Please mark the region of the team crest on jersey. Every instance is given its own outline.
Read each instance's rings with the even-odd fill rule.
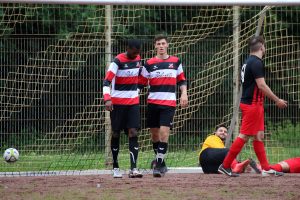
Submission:
[[[174,69],[174,67],[172,63],[168,65],[170,66],[167,68]]]
[[[158,68],[155,64],[153,67],[154,70]]]
[[[126,64],[125,63],[124,68],[128,68],[128,65]]]

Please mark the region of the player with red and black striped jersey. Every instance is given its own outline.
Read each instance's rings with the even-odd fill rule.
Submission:
[[[148,105],[147,110],[147,125],[150,129],[153,146],[154,151],[156,155],[156,163],[153,172],[153,177],[161,177],[166,173],[167,169],[164,159],[167,152],[169,135],[173,122],[173,118],[175,113],[176,103],[176,86],[178,85],[181,91],[180,104],[183,107],[187,107],[188,103],[187,90],[187,85],[181,61],[178,57],[168,55],[167,48],[168,50],[168,40],[166,36],[162,35],[157,35],[154,40],[154,45],[158,55],[146,61],[145,65],[142,68],[139,79],[139,84],[141,88],[149,85],[149,92],[147,101]]]
[[[244,144],[248,141],[250,137],[254,137],[253,142],[253,148],[258,159],[262,167],[262,175],[265,176],[271,175],[280,176],[284,174],[270,168],[266,155],[263,141],[264,135],[264,108],[263,103],[265,95],[276,103],[277,107],[282,108],[287,107],[287,102],[284,100],[277,97],[265,82],[265,76],[264,65],[262,59],[265,54],[265,42],[262,36],[254,36],[249,41],[250,55],[243,66],[241,70],[242,92],[240,107],[242,112],[242,122],[240,130],[240,133],[233,143],[229,150],[229,152],[220,166],[218,171],[229,176],[238,176],[237,174],[233,173],[230,167],[232,162],[243,148]]]
[[[132,178],[144,176],[137,170],[137,162],[139,145],[138,144],[138,130],[140,127],[140,111],[139,106],[138,83],[138,78],[141,64],[140,51],[141,45],[139,40],[128,40],[127,51],[116,56],[112,63],[110,64],[103,83],[103,92],[106,109],[110,111],[111,124],[112,128],[111,148],[113,159],[113,177],[118,178],[122,177],[119,167],[118,160],[120,137],[120,132],[124,130],[128,134],[129,140],[129,145],[131,169],[128,176]]]

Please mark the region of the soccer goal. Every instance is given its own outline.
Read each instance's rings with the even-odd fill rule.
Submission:
[[[156,34],[163,33],[168,35],[170,42],[169,53],[181,57],[188,82],[189,107],[184,109],[178,107],[174,119],[174,125],[169,141],[169,150],[166,160],[168,166],[181,172],[189,168],[188,172],[198,172],[198,154],[201,144],[207,136],[213,132],[215,126],[225,122],[229,127],[234,111],[239,85],[239,68],[248,54],[247,43],[248,39],[255,34],[260,16],[265,13],[262,34],[266,39],[267,53],[265,59],[267,73],[266,80],[274,92],[288,101],[288,109],[282,111],[277,109],[271,101],[266,102],[266,147],[268,157],[272,163],[290,157],[300,156],[300,67],[299,59],[300,23],[294,19],[300,19],[300,7],[279,5],[266,8],[260,4],[256,6],[250,4],[242,6],[197,4],[183,5],[145,5],[145,3],[125,5],[120,3],[118,5],[90,4],[86,1],[69,4],[41,4],[37,0],[35,5],[29,1],[10,3],[0,1],[0,49],[0,65],[1,69],[0,90],[0,150],[4,153],[5,149],[14,148],[20,152],[19,160],[13,163],[0,162],[0,174],[40,175],[69,174],[80,172],[84,174],[99,173],[109,173],[111,168],[109,147],[110,133],[110,122],[104,107],[102,96],[102,83],[107,65],[113,57],[126,49],[125,43],[128,38],[137,38],[143,42],[141,58],[145,60],[155,55],[153,39]],[[146,91],[141,96],[142,127],[139,133],[140,151],[138,161],[138,168],[148,170],[154,157],[149,131],[146,127],[145,115],[146,111]],[[130,168],[127,135],[122,134],[119,158],[120,167],[125,170]],[[255,155],[249,146],[242,151],[241,157],[251,157]],[[238,133],[239,120],[236,122],[233,137]]]

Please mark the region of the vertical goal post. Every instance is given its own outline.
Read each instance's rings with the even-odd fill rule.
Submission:
[[[238,118],[239,110],[240,100],[242,96],[242,85],[238,86],[240,84],[237,84],[237,89],[235,99],[234,97],[235,103],[233,109],[233,113],[232,117],[228,131],[228,137],[226,138],[225,145],[228,149],[230,146],[230,142],[232,138],[232,134],[234,133],[234,129],[236,128]],[[258,36],[261,34],[264,20],[265,20],[266,12],[272,7],[268,6],[265,6],[261,13],[259,15],[259,19],[257,25],[256,31],[254,35],[257,36]],[[240,73],[235,73],[234,75],[236,75],[239,77]],[[235,131],[236,137],[238,133]],[[239,49],[238,45],[236,49]],[[236,77],[234,78],[237,78],[238,80],[240,79]],[[239,72],[239,70],[235,70],[237,71]],[[236,57],[235,55],[234,58]],[[235,83],[237,83],[236,81]]]

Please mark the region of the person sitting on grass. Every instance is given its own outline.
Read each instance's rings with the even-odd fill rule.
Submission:
[[[218,173],[218,168],[222,163],[229,150],[230,149],[226,148],[224,143],[227,137],[227,128],[224,124],[220,124],[222,125],[217,126],[215,131],[214,134],[208,136],[205,140],[202,146],[202,148],[199,154],[199,163],[202,168],[203,172],[207,174],[212,173]],[[235,159],[231,166],[232,170],[236,173],[240,173],[244,172],[245,168],[250,164],[250,166],[255,166],[256,164],[254,160],[251,159],[247,159],[242,162],[238,163]]]

